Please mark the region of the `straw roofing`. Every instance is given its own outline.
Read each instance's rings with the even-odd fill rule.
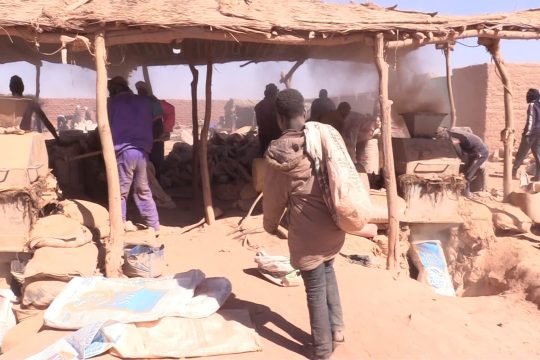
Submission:
[[[203,0],[189,1],[167,0],[32,0],[20,1],[0,0],[0,30],[25,40],[26,44],[13,40],[15,53],[8,56],[0,55],[0,61],[13,61],[19,57],[28,59],[29,47],[34,51],[34,60],[61,61],[60,54],[42,55],[55,49],[60,42],[58,34],[87,36],[90,40],[96,31],[105,29],[110,56],[128,67],[131,63],[148,64],[205,63],[207,55],[207,41],[213,41],[215,62],[241,60],[265,61],[272,60],[298,60],[307,58],[352,59],[371,62],[373,37],[376,32],[383,32],[387,40],[399,45],[415,46],[438,41],[449,41],[462,37],[480,36],[493,37],[511,31],[514,38],[523,36],[534,39],[540,31],[540,9],[514,13],[467,17],[454,17],[381,8],[373,4],[328,4],[315,0]],[[87,51],[78,41],[67,45],[73,61],[91,68],[92,62],[88,56],[73,54]],[[181,56],[171,57],[171,46],[173,42],[181,43],[184,51]],[[41,45],[38,52],[35,45],[36,40]],[[5,38],[0,45],[8,45]]]

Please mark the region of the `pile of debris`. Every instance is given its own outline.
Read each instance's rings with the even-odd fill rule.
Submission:
[[[246,127],[229,134],[225,132],[216,133],[209,139],[208,148],[208,165],[212,184],[228,184],[247,183],[252,181],[251,176],[251,166],[252,162],[259,154],[259,144],[256,132],[252,131],[250,127]],[[165,161],[161,181],[164,187],[168,188],[188,186],[192,184],[193,176],[193,149],[191,145],[183,142],[176,142]]]

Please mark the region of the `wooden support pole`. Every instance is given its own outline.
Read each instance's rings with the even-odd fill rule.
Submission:
[[[300,60],[296,62],[286,75],[285,76],[282,72],[281,75],[280,83],[283,83],[287,89],[291,88],[292,77],[297,69],[305,62],[305,58],[304,60]]]
[[[35,64],[36,72],[35,86],[36,86],[35,92],[35,96],[36,100],[39,100],[40,94],[40,87],[41,69],[41,64]]]
[[[504,89],[505,123],[505,129],[502,131],[501,136],[504,146],[504,166],[503,175],[504,173],[503,183],[504,201],[508,201],[508,197],[512,191],[512,153],[515,140],[515,133],[513,117],[513,104],[512,100],[513,96],[512,86],[509,74],[502,58],[500,51],[500,39],[488,39],[480,38],[479,43],[485,46],[492,56],[492,58],[500,75]]]
[[[106,250],[105,268],[107,277],[122,277],[123,228],[123,224],[121,208],[120,187],[120,183],[113,142],[107,112],[107,88],[106,49],[103,31],[95,35],[95,57],[97,81],[96,88],[97,115],[98,129],[101,142],[106,170],[108,193],[108,198],[110,225],[110,236],[105,244]]]
[[[153,90],[149,73],[147,65],[143,65],[142,68],[143,78],[145,83],[146,83],[149,94],[153,94]]]
[[[192,110],[192,129],[193,143],[192,152],[193,156],[192,160],[193,188],[192,186],[194,198],[198,200],[199,198],[199,147],[199,129],[198,106],[198,93],[197,95],[198,88],[199,72],[194,65],[190,64],[189,67],[193,77],[191,84]]]
[[[448,92],[451,120],[450,128],[456,126],[457,119],[455,105],[455,101],[453,93],[452,80],[452,72],[450,58],[450,51],[453,51],[453,46],[448,43],[444,45],[444,51],[446,62],[446,76]]]
[[[205,99],[205,115],[204,122],[200,137],[200,160],[201,174],[203,197],[206,221],[208,225],[212,225],[215,221],[214,211],[213,209],[211,188],[208,163],[208,135],[211,118],[212,96],[211,92],[213,68],[212,46],[210,43],[207,48],[208,55],[207,64]]]
[[[388,248],[387,269],[392,270],[396,270],[397,260],[397,248],[399,232],[398,206],[397,202],[398,198],[393,155],[391,134],[392,130],[391,121],[391,103],[388,97],[388,82],[389,84],[388,64],[384,58],[384,37],[382,33],[378,33],[376,37],[375,48],[375,58],[379,76],[379,97],[382,125],[383,154],[384,158],[384,179],[387,192],[387,199],[389,219]]]

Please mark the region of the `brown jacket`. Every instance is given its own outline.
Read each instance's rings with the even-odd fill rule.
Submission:
[[[304,151],[305,143],[303,131],[287,131],[278,140],[272,141],[266,153],[266,159],[269,165],[267,169],[263,194],[264,224],[265,230],[271,233],[275,233],[285,209],[289,208],[289,231],[288,242],[292,266],[301,270],[311,270],[318,266],[324,261],[334,258],[339,252],[344,243],[345,233],[339,229],[333,220],[325,203],[310,161]]]

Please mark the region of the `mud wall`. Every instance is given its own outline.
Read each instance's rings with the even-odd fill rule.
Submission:
[[[503,146],[500,140],[500,132],[505,128],[504,107],[504,90],[501,81],[494,64],[482,64],[453,70],[453,84],[456,103],[457,121],[457,126],[470,126],[473,131],[484,139],[492,151]],[[532,87],[540,88],[540,64],[506,64],[512,81],[514,120],[518,143],[525,121],[526,108],[525,95],[528,89]]]
[[[453,74],[452,83],[454,92],[457,120],[457,126],[470,126],[473,132],[483,138],[485,138],[486,132],[486,112],[487,90],[488,75],[487,64],[481,64],[453,70]]]
[[[540,88],[540,64],[507,64],[508,71],[511,78],[513,95],[514,125],[516,131],[517,147],[525,123],[526,117],[527,104],[525,99],[526,93],[529,88]],[[503,146],[499,139],[501,130],[505,128],[504,109],[504,89],[501,81],[494,64],[488,64],[487,69],[488,78],[487,89],[486,116],[486,125],[485,138],[491,148]]]

